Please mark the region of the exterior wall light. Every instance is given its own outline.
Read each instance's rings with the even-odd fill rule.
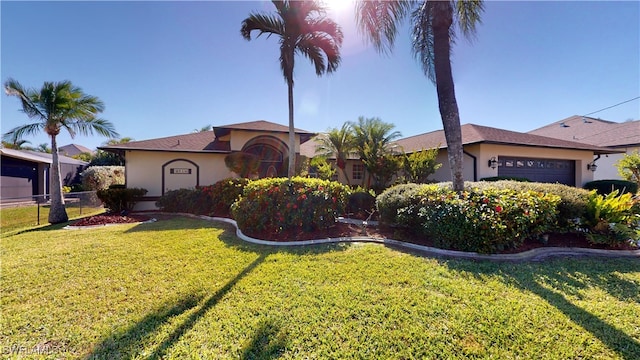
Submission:
[[[498,161],[495,156],[493,158],[492,156],[490,160],[488,160],[488,166],[493,169],[495,169],[497,167],[498,163]]]
[[[587,164],[587,169],[593,172],[595,172],[597,169],[597,165],[595,163],[595,161]]]

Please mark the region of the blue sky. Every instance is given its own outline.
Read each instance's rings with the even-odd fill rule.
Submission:
[[[104,101],[107,109],[101,116],[111,121],[121,135],[140,140],[188,133],[209,124],[216,126],[262,119],[287,125],[287,89],[278,64],[278,39],[262,37],[248,42],[239,35],[241,21],[252,11],[271,12],[274,6],[269,2],[229,1],[174,2],[1,2],[1,81],[13,77],[27,87],[40,88],[44,81],[68,80]],[[471,123],[525,132],[569,116],[586,114],[640,96],[640,2],[488,2],[474,43],[460,39],[453,50],[453,71],[462,124]],[[345,31],[342,64],[336,73],[318,79],[307,59],[298,58],[295,71],[295,123],[298,128],[318,132],[356,120],[359,116],[376,117],[393,124],[406,137],[442,128],[434,85],[425,77],[410,51],[409,27],[402,28],[392,56],[380,56],[357,34],[351,8],[342,6],[330,13]],[[18,99],[1,94],[1,132],[30,121],[19,109]],[[640,119],[640,99],[591,115],[616,122]],[[95,149],[105,138],[59,135],[59,144],[76,143]],[[50,141],[44,135],[27,139],[34,145]]]

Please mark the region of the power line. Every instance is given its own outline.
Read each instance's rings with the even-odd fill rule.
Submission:
[[[640,95],[636,97],[619,103],[602,109],[586,114],[582,115],[585,116],[591,115],[608,109],[627,103],[630,102],[634,100],[640,99]]]

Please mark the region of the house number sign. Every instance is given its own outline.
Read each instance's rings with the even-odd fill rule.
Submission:
[[[170,174],[190,174],[192,173],[191,168],[170,168]]]

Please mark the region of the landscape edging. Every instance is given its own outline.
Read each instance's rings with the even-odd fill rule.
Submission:
[[[395,246],[418,251],[435,256],[481,260],[504,261],[536,261],[545,259],[549,257],[562,256],[586,256],[620,258],[640,258],[640,250],[611,250],[580,248],[550,247],[538,248],[514,254],[482,254],[474,252],[468,252],[435,248],[401,241],[392,239],[378,239],[364,236],[332,238],[282,242],[258,239],[250,237],[242,233],[235,220],[221,217],[213,217],[202,215],[197,215],[186,213],[170,213],[177,215],[211,221],[218,221],[227,223],[233,225],[236,229],[236,236],[244,241],[255,244],[271,246],[299,246],[353,242],[367,242]]]

